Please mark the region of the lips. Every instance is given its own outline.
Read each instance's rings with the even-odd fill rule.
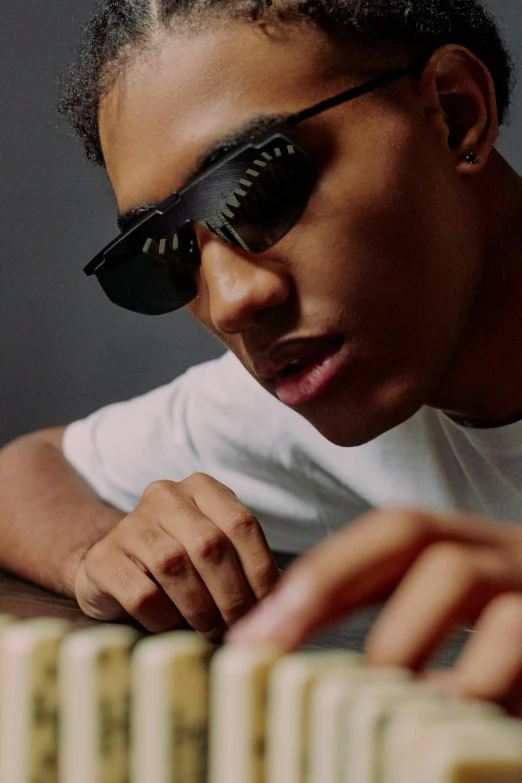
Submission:
[[[342,348],[336,352],[329,352],[317,360],[309,363],[295,373],[288,374],[280,376],[275,382],[276,395],[281,402],[289,407],[298,409],[307,404],[315,403],[326,394],[340,374],[346,363],[346,356]]]
[[[274,346],[270,351],[267,358],[254,361],[254,369],[257,375],[266,381],[277,382],[293,373],[297,373],[307,366],[317,363],[322,358],[339,350],[343,342],[343,337],[339,335],[328,335],[315,338],[309,338],[297,340],[291,340]]]

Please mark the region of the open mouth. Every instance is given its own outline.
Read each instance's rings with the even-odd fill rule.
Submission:
[[[277,398],[282,402],[290,407],[297,407],[316,400],[326,392],[340,372],[346,360],[345,353],[342,349],[343,339],[335,345],[330,345],[327,350],[323,345],[322,353],[312,358],[308,357],[303,361],[291,363],[279,373],[275,381]]]
[[[312,362],[296,362],[290,364],[284,369],[279,374],[281,378],[284,378],[293,375],[297,374],[304,369],[307,365]]]
[[[278,373],[277,380],[282,380],[288,377],[297,375],[322,361],[327,357],[336,353],[339,351],[344,341],[342,336],[338,335],[331,339],[328,345],[319,345],[315,351],[309,352],[301,359],[291,362],[283,369]]]

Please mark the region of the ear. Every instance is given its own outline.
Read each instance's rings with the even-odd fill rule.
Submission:
[[[450,154],[454,157],[456,172],[463,177],[477,173],[483,169],[498,137],[498,112],[495,86],[489,69],[472,53],[462,46],[450,44],[439,48],[431,58],[422,76],[423,90],[429,90],[432,112],[430,121],[436,124],[437,131]],[[466,161],[468,154],[473,152],[477,160],[476,164]]]

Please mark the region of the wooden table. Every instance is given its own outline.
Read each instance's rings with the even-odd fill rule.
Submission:
[[[75,626],[82,627],[97,625],[98,622],[87,617],[79,608],[75,601],[60,596],[43,589],[33,584],[20,579],[0,570],[0,614],[9,614],[21,619],[28,619],[40,617],[53,617],[65,619],[73,622]],[[276,558],[278,565],[282,570],[286,570],[296,556],[282,553],[276,553]]]
[[[0,614],[9,614],[21,619],[28,619],[40,617],[54,617],[69,620],[79,627],[98,625],[97,621],[88,618],[79,608],[76,602],[59,596],[0,571]]]
[[[73,600],[66,599],[0,571],[0,614],[10,614],[21,619],[27,619],[39,617],[55,617],[68,620],[78,627],[96,626],[98,622],[86,617]],[[379,608],[373,608],[359,613],[314,638],[305,646],[309,649],[331,649],[342,648],[363,651],[365,638],[378,613]],[[441,651],[433,658],[433,664],[439,667],[446,667],[451,665],[469,636],[469,632],[462,631],[457,633]],[[285,569],[294,557],[289,555],[276,555],[281,568]]]

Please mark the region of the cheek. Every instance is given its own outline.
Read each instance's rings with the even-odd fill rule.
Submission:
[[[471,214],[461,182],[452,173],[449,163],[436,149],[430,154],[427,141],[407,122],[396,119],[380,125],[377,133],[375,123],[361,134],[358,141],[347,140],[345,152],[339,151],[337,159],[322,177],[301,227],[303,244],[306,230],[309,258],[323,258],[322,270],[327,270],[322,283],[335,298],[344,302],[347,317],[359,332],[386,331],[392,324],[404,343],[405,332],[413,343],[412,327],[436,339],[428,318],[444,319],[447,335],[459,328],[469,303],[478,248],[476,241],[468,239],[473,235]]]

